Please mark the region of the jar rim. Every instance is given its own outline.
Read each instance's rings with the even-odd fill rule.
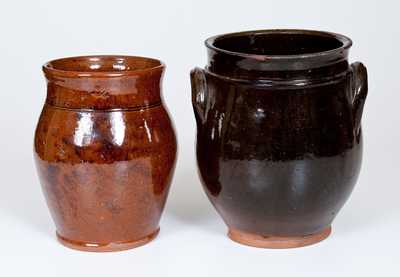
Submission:
[[[280,61],[278,60],[294,60],[312,58],[324,57],[337,54],[348,50],[352,45],[352,40],[346,36],[337,33],[322,31],[299,29],[267,29],[263,30],[255,30],[239,32],[229,33],[213,36],[205,40],[205,44],[208,49],[225,54],[245,58],[263,61],[272,60]],[[250,38],[256,36],[269,36],[272,35],[302,35],[317,38],[326,38],[334,40],[340,43],[340,46],[325,50],[319,51],[314,51],[309,53],[289,54],[264,54],[250,53],[242,51],[233,51],[216,45],[217,42],[226,39],[245,37]]]
[[[132,76],[136,76],[144,74],[154,70],[161,70],[165,68],[165,64],[160,60],[152,58],[139,56],[117,55],[88,55],[84,56],[74,56],[56,59],[50,61],[44,64],[42,68],[46,76],[71,77],[111,77]]]

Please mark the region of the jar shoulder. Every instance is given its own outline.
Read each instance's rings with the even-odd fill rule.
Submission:
[[[94,111],[61,109],[45,104],[36,129],[34,147],[38,158],[51,162],[62,162],[75,163],[86,162],[107,163],[134,159],[147,156],[160,155],[175,157],[177,148],[174,128],[167,112],[162,105],[146,109],[135,110]]]

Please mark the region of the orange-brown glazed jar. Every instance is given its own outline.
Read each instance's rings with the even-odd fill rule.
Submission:
[[[45,64],[43,68],[47,81],[47,98],[36,129],[34,145],[34,152],[38,173],[47,202],[57,229],[57,237],[63,245],[76,249],[90,251],[115,251],[129,249],[146,243],[153,239],[159,231],[159,220],[164,207],[174,170],[177,150],[176,138],[171,120],[163,104],[160,94],[164,66],[160,61],[148,58],[127,56],[86,56],[60,59]]]

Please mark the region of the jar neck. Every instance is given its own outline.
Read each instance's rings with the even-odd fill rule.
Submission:
[[[96,110],[119,109],[140,109],[160,104],[161,100],[160,93],[163,74],[163,68],[158,68],[141,74],[133,75],[111,76],[90,76],[86,77],[82,76],[57,76],[45,71],[45,75],[47,80],[47,94],[46,103],[57,107],[71,109],[91,109]]]
[[[244,57],[240,56],[232,55],[212,49],[208,49],[208,62],[206,69],[211,73],[225,77],[236,79],[251,80],[265,80],[278,81],[283,80],[290,81],[325,78],[328,76],[334,76],[344,74],[349,68],[348,59],[348,49],[327,55],[321,56],[316,55],[312,56],[293,58],[289,57],[280,59],[270,59],[259,56]]]

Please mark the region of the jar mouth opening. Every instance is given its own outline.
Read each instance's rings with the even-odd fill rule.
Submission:
[[[205,42],[206,47],[212,50],[226,54],[246,58],[252,58],[258,60],[302,59],[310,57],[314,57],[325,56],[342,52],[350,48],[352,44],[351,39],[343,35],[329,32],[309,30],[289,29],[276,29],[274,30],[258,30],[224,34],[208,38]]]
[[[50,61],[43,65],[43,71],[47,74],[63,77],[114,77],[123,76],[138,75],[152,70],[161,69],[165,67],[163,63],[159,60],[151,58],[136,56],[110,55],[94,55],[92,56],[79,56],[63,58]]]

